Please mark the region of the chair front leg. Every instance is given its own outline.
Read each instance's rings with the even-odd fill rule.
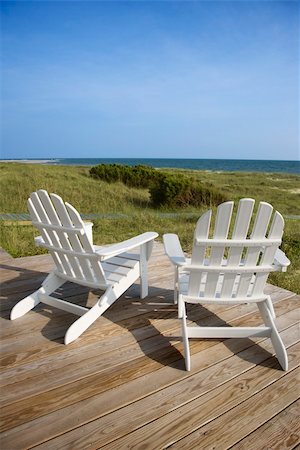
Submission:
[[[178,302],[179,284],[179,269],[176,265],[175,267],[174,282],[174,304],[177,304]]]
[[[270,297],[267,297],[267,304],[268,306],[273,319],[276,319],[276,316],[272,301]]]
[[[183,301],[181,296],[179,294],[178,299],[178,317],[180,320],[183,316],[185,312],[185,306],[184,301]]]
[[[182,314],[181,318],[182,328],[182,337],[184,348],[185,362],[186,370],[189,371],[191,370],[191,361],[188,336],[188,331],[186,315],[186,311],[185,302],[179,298],[179,303],[182,303],[181,310],[181,314]]]
[[[153,244],[153,242],[152,241],[145,244],[141,245],[140,250],[140,298],[142,299],[148,296],[148,261],[150,257]]]
[[[274,321],[270,310],[267,301],[258,303],[258,307],[260,311],[262,317],[265,323],[265,325],[271,329],[271,333],[270,338],[274,348],[279,363],[284,371],[288,371],[288,359],[286,350],[282,340],[280,336]]]

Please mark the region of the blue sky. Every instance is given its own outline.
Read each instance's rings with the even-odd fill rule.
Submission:
[[[299,158],[299,3],[292,1],[240,1],[109,1],[1,2],[2,31],[2,127],[1,158],[119,157],[278,159],[295,160]]]

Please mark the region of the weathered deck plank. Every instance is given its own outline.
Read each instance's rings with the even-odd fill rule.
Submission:
[[[172,448],[185,449],[198,448],[199,441],[204,448],[208,448],[213,445],[221,449],[230,447],[238,441],[269,420],[273,418],[275,414],[280,412],[294,402],[299,381],[300,369],[294,369],[284,376],[279,376],[278,378],[268,382],[269,384],[264,383],[258,392],[254,391],[253,395],[245,401],[218,417],[211,423],[205,425],[186,437],[176,444]],[[254,374],[252,381],[256,382],[258,380]],[[236,394],[232,391],[231,395]],[[226,427],[223,426],[226,422]]]
[[[299,442],[299,429],[295,426],[296,402],[298,397],[297,380],[300,348],[299,315],[299,296],[269,284],[267,288],[272,297],[277,316],[277,324],[288,351],[290,368],[288,373],[281,371],[268,339],[195,340],[191,342],[193,372],[185,372],[176,307],[173,303],[172,281],[173,273],[160,244],[156,244],[149,271],[150,296],[140,301],[138,287],[134,286],[120,299],[76,341],[67,347],[62,344],[65,331],[73,319],[73,315],[42,305],[15,322],[8,321],[10,308],[21,298],[36,289],[52,267],[50,255],[13,259],[0,252],[2,289],[1,306],[2,365],[1,388],[1,445],[4,450],[24,449],[39,446],[46,449],[59,448],[79,449],[84,448],[147,448],[155,450],[169,446],[176,448],[230,448],[264,448],[282,441],[286,448],[293,448]],[[254,305],[200,307],[192,305],[190,309],[191,319],[205,325],[219,325],[227,323],[237,325],[258,325],[262,322]],[[99,294],[68,283],[57,293],[75,303],[91,306]],[[276,416],[280,422],[280,432],[276,427]],[[242,418],[242,428],[236,417]],[[262,446],[253,445],[260,441]]]
[[[262,447],[267,448],[278,448],[283,449],[296,448],[296,446],[300,444],[300,422],[299,420],[300,404],[299,400],[293,403],[280,413],[275,415],[274,417],[238,443],[232,447],[232,450],[256,450],[258,441]]]

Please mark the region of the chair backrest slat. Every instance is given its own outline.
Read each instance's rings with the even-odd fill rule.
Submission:
[[[220,205],[217,210],[217,214],[214,231],[213,238],[218,239],[226,239],[228,235],[231,219],[234,202],[227,202]],[[204,293],[204,296],[208,298],[214,297],[217,288],[218,280],[220,275],[217,271],[216,273],[208,273],[207,276]],[[225,246],[216,247],[212,246],[209,259],[209,266],[213,266],[212,267],[220,265],[223,259],[225,248]]]
[[[246,239],[250,223],[255,202],[253,199],[244,198],[239,203],[237,215],[232,235],[232,239],[237,239],[241,240]],[[221,293],[221,297],[226,298],[231,297],[236,279],[237,275],[231,274],[225,274],[222,286]],[[228,259],[227,266],[236,266],[240,264],[241,259],[243,251],[243,247],[230,247],[228,253]]]
[[[206,253],[206,245],[198,245],[196,240],[207,239],[208,237],[212,211],[208,211],[200,217],[197,223],[194,235],[194,241],[191,264],[203,265]],[[200,288],[202,277],[202,273],[191,272],[188,291],[188,295],[193,296],[198,296]]]
[[[250,239],[264,239],[268,228],[273,209],[273,207],[269,204],[264,202],[260,202]],[[260,246],[247,248],[247,251],[244,262],[245,265],[254,266],[256,265],[261,254],[262,246]],[[237,296],[243,297],[247,295],[252,279],[251,273],[248,275],[245,274],[241,275],[237,291]]]
[[[95,258],[87,255],[94,255],[94,249],[92,244],[89,240],[84,224],[78,212],[70,204],[65,204],[61,198],[55,194],[49,194],[43,189],[31,194],[28,204],[29,209],[33,223],[40,231],[46,247],[52,256],[59,272],[66,275],[70,278],[77,282],[82,281],[102,285],[106,285],[106,278],[100,262]]]

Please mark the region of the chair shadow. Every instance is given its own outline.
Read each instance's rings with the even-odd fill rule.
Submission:
[[[171,344],[171,339],[164,336],[151,324],[151,319],[177,318],[177,311],[175,306],[159,288],[149,287],[149,296],[141,301],[139,297],[139,285],[134,284],[103,314],[105,318],[131,332],[144,354],[148,357],[164,365],[171,365],[175,362],[182,359],[182,354]],[[2,264],[0,268],[17,272],[16,276],[2,284],[2,303],[7,303],[0,311],[1,318],[9,321],[10,312],[13,306],[25,297],[35,292],[41,285],[48,273],[15,266]],[[77,316],[60,310],[58,315],[55,307],[40,303],[31,311],[49,319],[40,331],[43,336],[49,340],[64,345],[64,336],[70,325],[75,321]],[[103,291],[90,289],[67,281],[63,286],[59,288],[51,295],[68,301],[69,296],[71,302],[84,306],[91,307],[95,302],[89,302],[89,294],[90,290],[97,298],[102,295]],[[138,314],[132,314],[124,318],[116,318],[116,311],[120,309],[120,302],[124,301],[125,296],[127,309],[131,307],[137,308]],[[25,292],[23,284],[22,292],[18,292],[17,284],[22,286],[22,281],[29,286]],[[143,340],[143,330],[145,329],[148,339]],[[173,292],[166,290],[166,294],[172,298]],[[156,342],[149,346],[150,338]],[[13,296],[13,301],[9,299]],[[165,306],[161,308],[163,302]],[[142,327],[138,325],[142,322]],[[179,363],[179,367],[184,365]]]
[[[0,269],[16,271],[18,275],[13,278],[2,283],[1,288],[1,305],[0,316],[3,320],[10,321],[10,314],[11,310],[19,301],[33,293],[41,287],[43,281],[49,274],[49,272],[41,272],[11,265],[0,264]],[[40,303],[30,311],[41,315],[49,319],[40,332],[46,338],[57,343],[64,344],[64,336],[68,328],[74,321],[74,315],[60,310],[59,315],[55,314],[59,309],[48,305]],[[55,291],[52,295],[58,298],[68,301],[68,297],[74,298],[74,294],[80,298],[80,302],[72,302],[84,306],[87,304],[88,300],[89,289],[69,282],[67,282]],[[22,317],[14,322],[14,327],[18,320],[22,320]]]
[[[173,290],[167,289],[161,289],[153,286],[149,286],[149,294],[145,299],[140,299],[139,294],[139,285],[134,285],[124,294],[126,298],[131,300],[131,305],[135,305],[138,313],[133,317],[115,322],[120,326],[130,332],[146,357],[164,366],[172,367],[181,370],[185,370],[185,366],[182,353],[176,348],[175,343],[179,340],[181,340],[181,336],[175,335],[167,335],[158,330],[152,322],[157,320],[178,319],[177,306],[173,302]],[[114,322],[114,305],[105,312],[104,316],[108,319]],[[180,325],[178,321],[178,332]]]
[[[181,340],[180,322],[178,322],[179,336],[163,334],[153,325],[152,320],[177,319],[177,306],[173,302],[173,290],[167,289],[162,289],[149,285],[149,296],[142,300],[139,297],[139,285],[135,284],[102,315],[107,319],[130,332],[138,344],[141,350],[146,357],[155,361],[162,365],[176,368],[180,370],[185,370],[183,354],[176,348],[175,343]],[[23,298],[37,290],[48,273],[2,264],[0,268],[16,271],[18,276],[2,283],[1,295],[4,303],[8,303],[0,310],[0,316],[8,321],[11,308]],[[39,304],[32,311],[49,319],[41,330],[42,336],[54,342],[64,345],[64,337],[67,330],[74,321],[74,315],[63,311],[57,316],[56,308],[43,304]],[[88,306],[90,289],[68,282],[54,292],[54,296],[68,301],[68,297],[72,298],[72,302],[84,306]],[[248,338],[243,338],[244,349],[252,346],[254,351],[253,356],[251,351],[239,351],[237,344],[238,339],[215,339],[215,341],[221,342],[234,354],[253,364],[255,357],[255,342]],[[230,326],[216,314],[202,305],[196,305],[197,311],[195,323],[201,326]],[[117,319],[116,312],[120,307],[120,303],[125,297],[127,308],[136,308],[138,314],[130,315]],[[264,360],[258,364],[269,368],[268,359],[272,357],[271,353],[260,347],[260,351],[263,355]],[[19,293],[15,285],[17,280],[21,284],[23,279],[29,290]],[[188,305],[188,318],[190,311],[192,320],[196,310],[195,305]],[[100,291],[90,290],[98,296],[102,295]],[[28,281],[34,279],[34,289],[31,285]],[[14,301],[9,302],[10,296],[14,296]]]

